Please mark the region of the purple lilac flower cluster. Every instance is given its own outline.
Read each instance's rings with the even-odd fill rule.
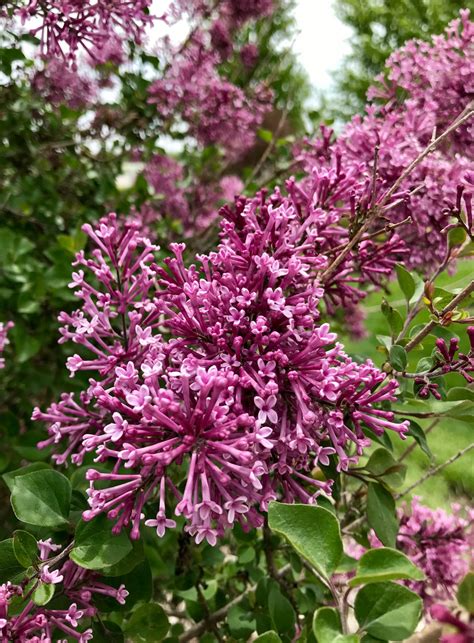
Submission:
[[[101,52],[110,41],[115,41],[118,33],[127,38],[132,38],[140,44],[145,26],[152,20],[148,10],[151,0],[111,0],[104,2],[97,0],[86,2],[82,0],[50,0],[43,2],[36,0],[27,0],[24,5],[14,10],[23,23],[34,23],[29,32],[40,38],[41,53],[49,60],[60,58],[73,63],[74,67],[78,50],[82,48],[94,59],[96,52]]]
[[[170,512],[185,518],[188,533],[213,545],[226,529],[238,521],[244,529],[261,525],[270,499],[281,498],[288,502],[314,502],[320,493],[331,493],[331,480],[321,482],[310,475],[315,464],[327,465],[333,455],[339,470],[346,470],[370,443],[366,429],[380,436],[387,429],[403,435],[409,423],[394,423],[393,414],[378,405],[394,399],[397,385],[370,362],[358,363],[349,358],[327,323],[320,322],[319,302],[325,293],[316,276],[327,264],[327,258],[316,250],[318,209],[311,220],[291,200],[276,191],[270,198],[237,199],[234,207],[223,208],[222,240],[216,252],[196,257],[196,263],[186,268],[183,259],[184,244],[172,244],[173,258],[165,259],[165,267],[154,264],[154,247],[131,223],[120,225],[112,214],[95,228],[83,226],[95,247],[90,257],[78,253],[72,286],[83,307],[72,314],[60,314],[62,341],[72,340],[86,351],[67,360],[71,375],[80,370],[94,371],[95,378],[77,400],[67,393],[45,412],[35,409],[33,418],[48,422],[50,436],[41,446],[65,444],[65,449],[53,456],[57,464],[82,464],[85,458],[112,467],[108,472],[91,468],[86,476],[90,480],[88,520],[103,512],[115,522],[114,531],[131,524],[131,536],[137,539],[143,518],[162,536],[167,528],[176,526]],[[149,514],[150,504],[158,509],[152,518]]]
[[[435,604],[430,608],[430,614],[432,618],[439,622],[450,626],[454,628],[455,632],[444,634],[439,638],[440,643],[471,643],[474,639],[474,622],[464,622],[459,616],[448,609],[445,605]]]
[[[5,347],[9,344],[9,340],[7,336],[10,329],[15,325],[10,321],[5,323],[0,321],[0,369],[3,369],[5,366],[5,360],[1,356],[5,349]]]
[[[187,45],[179,51],[173,53],[171,61],[165,75],[152,83],[149,89],[149,102],[157,105],[161,119],[176,119],[177,113],[187,127],[188,134],[194,137],[202,145],[220,145],[229,159],[234,159],[251,146],[255,140],[255,133],[265,114],[271,107],[271,92],[261,84],[245,91],[219,74],[218,66],[222,59],[222,47],[216,48],[215,25],[210,34],[204,31],[196,31]],[[235,136],[235,126],[238,122],[239,136]],[[228,41],[232,49],[232,40]]]
[[[64,60],[60,59],[56,59],[48,62],[43,69],[37,70],[34,74],[31,81],[31,85],[35,92],[55,106],[64,104],[73,109],[78,109],[90,104],[97,94],[97,86],[95,80],[70,68]]]
[[[140,222],[142,233],[153,236],[153,222],[166,215],[180,220],[183,225],[183,232],[185,236],[192,235],[207,229],[217,218],[219,202],[231,201],[243,190],[243,183],[236,175],[226,175],[217,182],[213,182],[206,184],[193,182],[190,186],[185,177],[185,167],[175,159],[159,154],[154,154],[146,164],[144,171],[145,178],[153,191],[154,205],[146,204],[134,215],[134,220]],[[197,217],[192,214],[199,213]]]
[[[128,593],[123,585],[116,589],[103,582],[97,574],[77,566],[72,560],[68,559],[55,569],[50,571],[54,558],[50,559],[51,554],[61,550],[61,546],[55,544],[49,539],[38,543],[40,560],[42,561],[38,580],[45,584],[61,585],[61,593],[70,603],[69,608],[52,608],[36,605],[31,598],[30,580],[26,579],[15,584],[8,582],[0,585],[0,642],[5,643],[12,641],[23,643],[50,643],[54,640],[76,640],[80,643],[85,643],[94,637],[91,628],[84,629],[81,621],[95,616],[97,612],[94,602],[94,595],[111,596],[120,604],[124,604]],[[22,602],[22,609],[9,615],[9,605],[13,600]],[[57,639],[61,635],[65,639]]]
[[[452,505],[452,513],[450,514],[440,508],[432,509],[422,504],[416,495],[409,506],[405,505],[398,510],[400,524],[397,540],[397,548],[408,556],[424,573],[426,577],[424,581],[402,581],[421,597],[427,611],[434,603],[452,600],[459,583],[472,565],[472,549],[471,544],[473,511],[467,518],[463,517],[460,505]],[[365,548],[353,542],[348,542],[348,553],[358,559],[366,552]],[[372,531],[369,536],[371,547],[380,547],[384,546]]]
[[[377,162],[378,190],[385,191],[429,143],[434,132],[440,134],[474,98],[474,25],[467,10],[461,12],[461,17],[450,24],[445,35],[435,37],[432,43],[413,41],[393,54],[388,61],[388,79],[379,79],[379,85],[371,89],[370,96],[383,101],[369,105],[365,116],[355,116],[336,141],[331,141],[331,132],[325,129],[322,137],[299,150],[298,156],[308,171],[316,167],[326,167],[338,157],[346,175],[357,174],[362,176],[372,173]],[[418,165],[400,188],[408,196],[390,210],[390,221],[400,222],[410,215],[412,223],[401,228],[400,234],[410,248],[409,265],[427,270],[444,258],[446,250],[446,236],[444,230],[448,222],[449,209],[457,200],[458,185],[464,185],[473,168],[473,125],[471,120],[457,130],[442,147],[433,152]],[[342,209],[349,209],[351,203],[347,199],[340,204]],[[471,193],[469,183],[466,200]]]

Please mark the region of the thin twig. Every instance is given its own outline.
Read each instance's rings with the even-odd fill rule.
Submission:
[[[458,452],[446,461],[434,467],[430,467],[424,475],[418,480],[402,492],[396,495],[395,498],[397,500],[411,492],[415,488],[421,484],[434,475],[438,473],[446,467],[453,463],[474,448],[474,443],[472,443],[466,447]]]
[[[231,608],[243,601],[248,594],[255,591],[258,585],[254,584],[237,596],[224,606],[210,615],[207,621],[201,621],[182,634],[179,638],[179,643],[185,643],[194,639],[198,640],[201,635],[206,631],[210,624],[215,624],[225,619]],[[288,563],[281,568],[278,572],[278,576],[283,576],[292,566]]]
[[[283,111],[271,140],[267,146],[266,146],[264,151],[249,177],[245,182],[244,189],[248,186],[259,173],[262,167],[269,156],[275,147],[277,139],[286,121],[288,114],[288,108],[284,108],[286,109]]]
[[[453,299],[441,312],[438,316],[440,320],[448,313],[454,310],[458,304],[471,294],[474,290],[474,279],[456,296]],[[439,322],[438,320],[432,320],[425,325],[408,343],[405,347],[405,351],[409,352],[423,340]]]
[[[321,281],[326,281],[337,269],[354,246],[358,244],[364,234],[370,227],[374,221],[394,194],[396,194],[403,182],[411,173],[446,137],[474,114],[474,102],[471,102],[443,133],[430,143],[409,165],[377,204],[371,208],[364,223],[342,251],[334,260],[324,272],[321,277]]]

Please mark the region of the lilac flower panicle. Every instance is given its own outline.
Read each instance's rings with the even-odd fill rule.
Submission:
[[[308,171],[323,171],[336,162],[341,166],[340,174],[361,184],[373,175],[375,151],[378,147],[377,172],[377,194],[383,195],[410,164],[429,144],[434,132],[441,134],[474,98],[474,24],[470,19],[469,11],[465,10],[448,27],[444,35],[433,37],[432,42],[412,41],[392,54],[387,63],[387,72],[368,93],[371,100],[364,116],[355,116],[335,141],[331,140],[331,131],[323,127],[321,137],[298,147],[297,157]],[[473,170],[474,124],[472,118],[452,133],[448,139],[418,165],[402,184],[397,203],[393,203],[386,213],[391,222],[398,223],[410,216],[411,221],[400,227],[398,232],[411,251],[405,259],[408,266],[431,272],[433,267],[445,258],[447,247],[446,228],[449,222],[449,215],[457,201],[460,186],[466,190],[466,202],[461,207],[468,217],[472,210],[471,199],[474,185],[469,180]],[[356,213],[351,192],[341,195],[340,209]]]
[[[455,595],[458,585],[472,565],[472,520],[474,514],[471,510],[466,518],[459,504],[452,505],[452,513],[450,514],[440,508],[434,510],[422,504],[418,497],[414,497],[409,506],[403,505],[398,512],[400,524],[397,540],[397,548],[409,557],[423,572],[426,578],[422,581],[407,580],[402,582],[422,598],[427,612],[434,603],[451,601]],[[350,541],[347,548],[348,553],[358,560],[366,551],[364,547]],[[371,547],[383,547],[381,543],[372,531],[369,536]]]
[[[378,406],[395,398],[397,386],[369,360],[361,364],[350,359],[327,323],[322,323],[319,306],[325,292],[317,277],[328,261],[317,249],[317,208],[311,222],[293,200],[276,191],[270,198],[236,199],[235,206],[222,208],[221,242],[216,251],[198,257],[188,268],[183,261],[184,244],[171,244],[172,255],[160,266],[154,262],[154,247],[138,230],[136,224],[119,222],[114,214],[101,220],[96,227],[83,226],[94,247],[89,255],[78,253],[71,285],[82,306],[71,314],[61,313],[61,341],[72,341],[81,350],[67,361],[71,375],[82,369],[93,373],[89,387],[77,397],[67,393],[45,412],[35,409],[33,418],[48,423],[49,438],[39,445],[56,447],[55,462],[81,464],[86,456],[111,467],[109,473],[89,468],[89,509],[83,514],[86,521],[103,512],[114,522],[115,533],[130,525],[132,538],[138,538],[143,520],[161,536],[176,525],[173,513],[186,519],[185,529],[199,542],[205,540],[212,545],[237,521],[245,529],[262,525],[270,500],[311,503],[322,493],[330,494],[331,480],[321,481],[312,476],[313,467],[334,457],[340,471],[355,463],[370,441],[365,434],[366,427],[378,435],[389,429],[403,436],[408,429],[408,422],[396,423],[391,412]]]
[[[98,574],[82,568],[69,559],[58,563],[53,556],[48,565],[48,557],[63,548],[49,540],[38,542],[41,563],[39,577],[43,583],[61,585],[59,590],[70,603],[67,609],[53,609],[46,606],[37,606],[30,598],[28,579],[17,585],[8,582],[0,585],[0,640],[4,643],[12,641],[20,643],[50,643],[66,639],[85,643],[93,638],[92,629],[86,626],[90,619],[96,617],[97,609],[94,605],[94,596],[99,595],[110,596],[123,605],[129,593],[122,584],[118,589],[103,583]],[[14,597],[24,600],[21,612],[9,614],[9,605]],[[56,569],[50,569],[54,565]]]
[[[53,61],[61,58],[74,66],[79,48],[85,50],[94,61],[98,51],[97,62],[104,62],[103,51],[109,48],[111,42],[117,43],[118,38],[131,38],[137,43],[141,42],[145,28],[153,19],[149,12],[150,0],[136,0],[132,2],[125,0],[109,0],[105,2],[94,0],[86,3],[81,0],[58,0],[42,2],[35,0],[28,0],[14,11],[31,33],[40,39],[40,50],[44,57]],[[114,56],[118,53],[115,47]]]

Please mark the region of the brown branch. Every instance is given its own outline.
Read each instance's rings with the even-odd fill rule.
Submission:
[[[453,299],[438,315],[439,319],[442,319],[448,313],[454,310],[458,304],[471,294],[474,290],[474,279],[456,296]],[[405,347],[405,351],[409,352],[423,340],[439,322],[438,318],[429,322],[409,341]]]
[[[337,269],[349,253],[359,242],[366,231],[377,217],[394,194],[396,194],[403,182],[420,163],[451,133],[474,114],[474,102],[471,102],[443,133],[431,142],[409,165],[402,173],[389,190],[385,194],[379,203],[375,204],[369,211],[368,215],[364,223],[342,251],[334,260],[324,272],[321,276],[321,281],[326,281]]]
[[[453,463],[474,448],[474,443],[471,443],[466,447],[458,452],[446,461],[434,467],[430,467],[427,471],[421,478],[411,485],[405,490],[395,496],[396,501],[397,500],[411,492],[415,488],[421,484],[434,475],[438,473],[446,467]]]
[[[179,638],[179,643],[185,643],[194,639],[198,640],[201,635],[205,633],[210,624],[215,624],[225,619],[231,608],[243,601],[248,594],[255,591],[258,585],[254,584],[241,593],[220,609],[209,615],[207,622],[205,621],[201,621],[182,634]],[[292,566],[288,563],[281,568],[278,572],[278,576],[283,576]]]

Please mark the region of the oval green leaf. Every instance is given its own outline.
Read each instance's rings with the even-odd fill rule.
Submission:
[[[139,606],[133,613],[126,627],[125,632],[127,639],[137,643],[155,643],[162,640],[167,634],[169,627],[169,622],[166,614],[161,606],[155,603],[150,603]]]
[[[367,504],[367,513],[369,525],[373,528],[377,536],[384,545],[388,547],[395,547],[398,530],[398,522],[396,516],[394,499],[388,490],[380,484],[376,483],[369,483],[368,487]]]
[[[112,523],[107,519],[105,515],[101,515],[88,522],[80,521],[76,530],[75,545],[70,554],[70,558],[80,566],[88,569],[97,570],[101,570],[116,564],[132,551],[132,545],[127,535],[124,531],[117,535],[112,534]]]
[[[420,618],[422,609],[422,601],[415,593],[403,586],[392,582],[368,584],[358,592],[355,601],[355,614],[361,628],[371,636],[385,640],[399,641],[407,639],[415,630]]]
[[[42,469],[23,475],[19,475],[14,478],[11,495],[11,502],[13,510],[17,518],[25,523],[47,527],[55,527],[64,526],[68,521],[71,499],[71,486],[68,479],[59,472],[49,469]]]
[[[336,609],[328,607],[322,607],[315,612],[313,618],[313,633],[318,643],[355,643],[359,640],[357,635],[353,634],[343,635],[340,616]]]
[[[359,560],[356,569],[356,576],[349,581],[349,585],[354,586],[371,583],[402,579],[408,579],[420,581],[425,579],[423,572],[415,565],[410,560],[406,555],[394,549],[388,548],[381,548],[368,550]]]
[[[269,507],[269,525],[272,530],[284,536],[298,553],[309,561],[312,566],[326,579],[335,571],[341,559],[343,551],[342,542],[338,520],[330,511],[313,505],[287,504],[272,502]]]
[[[33,535],[26,531],[22,530],[16,530],[13,535],[13,548],[17,561],[25,568],[32,566],[38,558],[38,547],[36,539]]]

